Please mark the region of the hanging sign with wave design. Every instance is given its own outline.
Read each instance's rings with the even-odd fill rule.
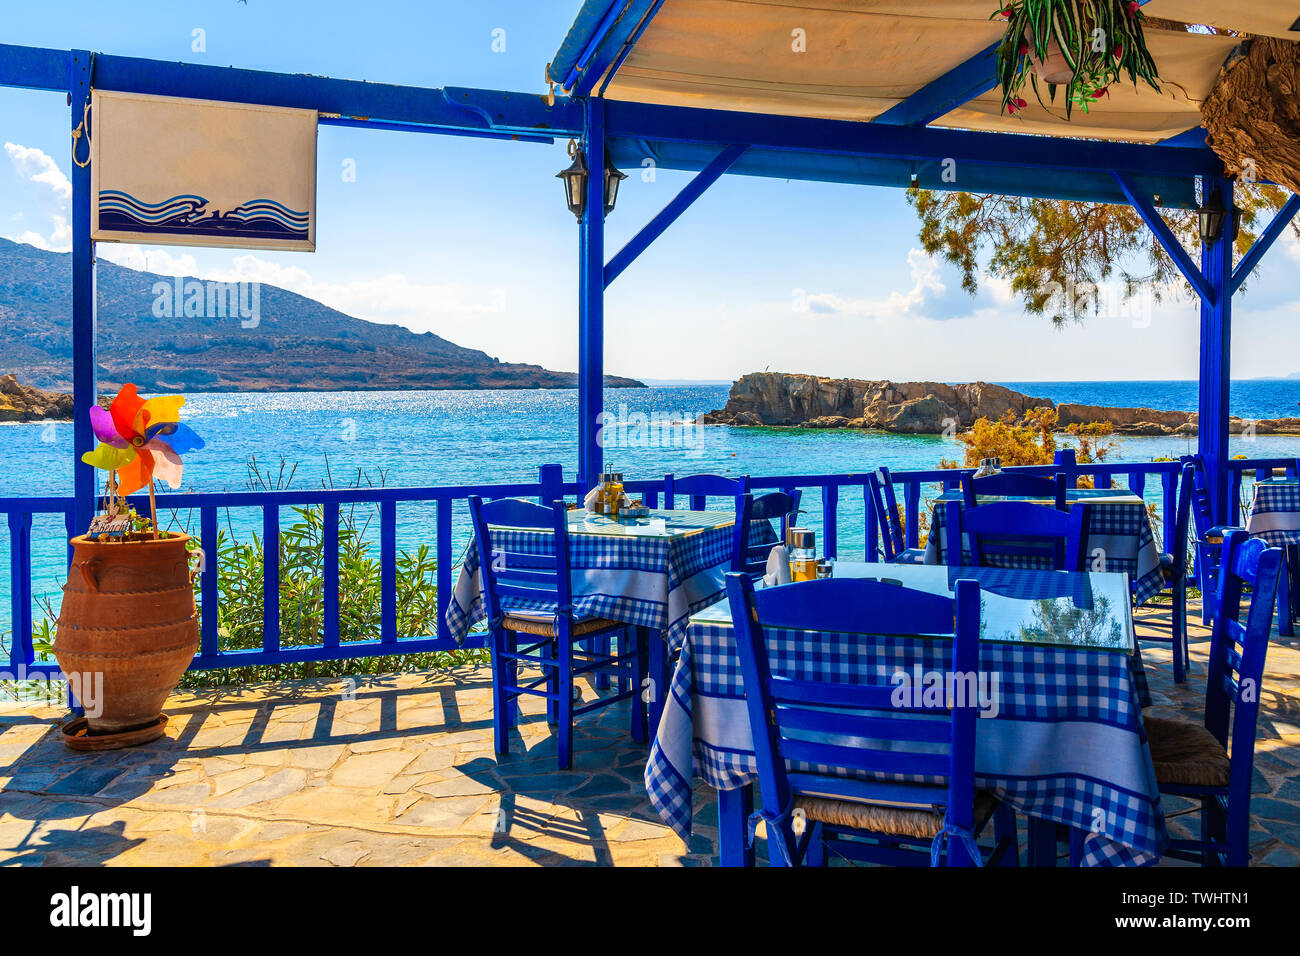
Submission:
[[[315,251],[316,112],[100,91],[95,91],[92,115],[92,191],[94,198],[92,237],[100,241],[137,241],[150,243]]]

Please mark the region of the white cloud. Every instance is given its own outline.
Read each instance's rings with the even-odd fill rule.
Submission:
[[[51,156],[39,149],[6,142],[4,147],[16,171],[28,181],[49,190],[54,209],[51,213],[51,233],[47,236],[30,229],[9,237],[17,241],[51,251],[64,252],[70,250],[72,235],[67,213],[72,191],[71,183]]]
[[[97,245],[97,255],[114,263],[130,269],[172,276],[193,276],[198,270],[197,260],[189,253],[175,255],[163,248],[146,248],[133,244],[101,243]]]
[[[921,249],[910,249],[907,256],[912,283],[911,289],[904,293],[895,291],[882,298],[844,299],[832,293],[818,293],[807,296],[808,311],[821,314],[831,313],[844,316],[877,320],[891,320],[923,314],[923,309],[927,302],[946,293],[947,288],[940,276],[940,263]]]
[[[6,141],[5,149],[16,169],[30,181],[47,186],[64,205],[71,199],[72,189],[70,181],[58,166],[54,159],[40,149],[28,147]]]

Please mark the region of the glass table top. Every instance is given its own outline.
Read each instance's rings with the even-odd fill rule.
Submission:
[[[878,580],[939,595],[952,596],[957,579],[975,579],[981,585],[981,640],[1017,644],[1081,648],[1132,653],[1134,645],[1128,574],[1111,572],[1078,572],[970,567],[952,568],[941,565],[908,565],[839,561],[834,564],[833,577]],[[689,618],[692,624],[731,625],[731,612],[726,597]],[[863,621],[863,633],[872,633],[869,621]]]

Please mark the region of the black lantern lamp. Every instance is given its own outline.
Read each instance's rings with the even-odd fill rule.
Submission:
[[[573,141],[569,143],[569,151],[574,160],[569,167],[556,175],[564,181],[567,205],[570,210],[580,221],[585,211],[587,199],[587,186],[589,178],[589,171],[584,158],[585,150]]]
[[[581,220],[586,209],[587,193],[590,171],[585,160],[585,149],[579,143],[570,140],[569,151],[574,160],[569,167],[556,175],[564,181],[567,206],[577,219]],[[604,214],[608,214],[614,210],[620,183],[628,177],[612,165],[606,156],[603,172],[603,196]]]
[[[1207,244],[1211,244],[1219,240],[1222,235],[1226,211],[1217,188],[1210,188],[1206,198],[1199,208],[1198,213],[1200,239]]]
[[[1223,234],[1226,220],[1230,215],[1233,240],[1237,238],[1240,226],[1240,210],[1234,205],[1231,211],[1225,208],[1218,189],[1211,189],[1208,196],[1198,209],[1200,239],[1205,243],[1210,244],[1219,240]]]
[[[627,178],[626,174],[614,167],[606,155],[604,171],[604,211],[606,215],[613,211],[621,181]]]

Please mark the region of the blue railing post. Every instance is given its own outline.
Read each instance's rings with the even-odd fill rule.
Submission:
[[[396,501],[383,501],[380,505],[380,528],[381,596],[381,641],[386,644],[395,644],[398,638],[397,629],[396,560]]]
[[[919,482],[909,482],[904,489],[905,513],[905,541],[907,549],[919,547],[919,522],[920,486]]]
[[[446,611],[452,595],[452,558],[451,543],[453,503],[451,497],[442,497],[437,502],[435,548],[437,559],[436,577],[438,610],[437,630],[438,638],[445,641],[450,640],[449,629],[446,620]]]
[[[73,162],[70,166],[72,186],[72,244],[71,248],[72,290],[71,312],[72,328],[71,344],[73,369],[73,464],[74,526],[79,533],[88,529],[95,510],[97,483],[94,469],[81,460],[82,455],[93,450],[96,444],[87,410],[98,401],[96,372],[95,257],[95,245],[91,238],[91,169],[89,164],[90,132],[86,107],[90,99],[94,56],[86,51],[73,51],[70,56],[69,92],[72,130],[83,131],[72,139]]]
[[[263,511],[263,649],[266,653],[278,651],[280,643],[280,600],[279,508],[275,505],[265,505]]]
[[[1205,460],[1208,489],[1216,521],[1221,524],[1230,523],[1235,516],[1229,509],[1227,471],[1229,431],[1231,313],[1231,280],[1234,233],[1232,217],[1228,215],[1220,237],[1216,241],[1202,244],[1201,268],[1211,294],[1201,297],[1200,376],[1198,450]],[[1228,179],[1207,177],[1204,181],[1208,199],[1211,190],[1217,190],[1226,210],[1233,210],[1233,184]]]
[[[837,556],[837,525],[838,487],[834,485],[828,485],[822,489],[823,533],[823,550],[825,558],[834,560]]]
[[[864,554],[866,562],[875,563],[879,558],[879,543],[881,531],[873,505],[871,491],[869,486],[863,486],[864,518]]]
[[[33,663],[32,626],[31,535],[32,513],[15,511],[8,514],[8,527],[10,538],[10,570],[11,638],[10,653],[11,673],[20,665],[25,669]]]
[[[541,493],[538,499],[539,503],[548,507],[564,497],[563,486],[563,470],[560,464],[546,464],[539,467],[538,480],[541,487]]]
[[[200,580],[200,590],[202,601],[200,654],[204,657],[213,657],[219,653],[219,598],[217,509],[214,505],[200,509],[200,549],[202,556]]]
[[[1177,516],[1178,472],[1171,470],[1166,470],[1161,475],[1162,495],[1163,542],[1169,548],[1174,540]]]
[[[339,518],[339,504],[332,501],[325,503],[322,516],[323,524],[322,542],[323,552],[323,642],[326,647],[338,647],[340,642]]]
[[[1069,486],[1077,488],[1078,469],[1076,449],[1072,448],[1063,448],[1056,451],[1054,458],[1054,464],[1060,466],[1060,470],[1065,473],[1069,482]]]
[[[590,172],[584,213],[580,221],[578,410],[579,418],[578,478],[582,494],[595,485],[603,468],[601,424],[603,420],[603,377],[604,230],[605,104],[603,98],[591,97],[585,102],[585,161]]]

